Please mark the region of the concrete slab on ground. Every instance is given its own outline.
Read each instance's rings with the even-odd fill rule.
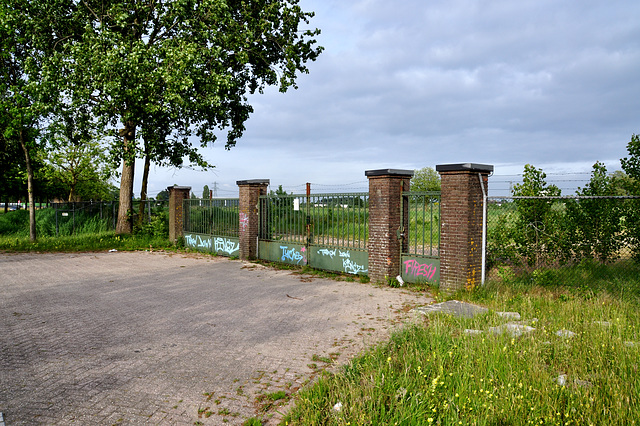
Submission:
[[[471,318],[476,315],[486,313],[488,309],[480,306],[455,300],[452,300],[444,302],[418,307],[414,309],[417,312],[424,314],[437,313],[437,312],[446,313],[456,316],[461,317]]]

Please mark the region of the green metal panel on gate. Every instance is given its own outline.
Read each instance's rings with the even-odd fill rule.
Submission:
[[[347,249],[313,244],[309,245],[308,254],[309,266],[320,269],[342,272],[353,274],[368,274],[368,251],[364,250]]]
[[[283,241],[268,241],[260,240],[258,244],[258,257],[261,259],[276,262],[280,262],[302,266],[307,264],[307,250],[305,245]]]
[[[428,257],[405,254],[401,256],[401,275],[404,281],[412,283],[438,283],[440,276],[440,262],[439,258]]]
[[[184,236],[185,246],[199,251],[215,253],[219,255],[228,256],[237,256],[239,253],[239,238],[236,237],[220,236],[196,233],[185,233]]]

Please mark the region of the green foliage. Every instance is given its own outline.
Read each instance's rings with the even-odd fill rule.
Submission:
[[[134,233],[163,238],[168,238],[169,232],[169,215],[167,209],[163,209],[153,213],[150,221],[143,220],[141,224],[134,229]]]
[[[108,181],[111,176],[112,171],[108,166],[103,147],[97,142],[92,140],[80,141],[71,141],[62,137],[58,137],[55,144],[55,149],[51,149],[44,160],[52,167],[47,168],[46,178],[50,181],[61,183],[66,191],[66,199],[71,202],[85,200],[107,200],[111,199],[112,186]]]
[[[114,234],[113,231],[99,233],[77,234],[59,237],[43,236],[36,242],[32,242],[25,236],[6,236],[0,235],[0,250],[16,252],[66,252],[119,250],[142,250],[175,249],[174,245],[165,238],[140,234],[123,236]]]
[[[583,199],[579,200],[568,200],[566,206],[567,240],[568,244],[565,248],[565,253],[571,253],[574,260],[597,258],[599,261],[605,262],[616,259],[619,255],[619,250],[622,246],[621,223],[621,218],[623,214],[622,205],[618,200],[599,199]],[[612,195],[613,190],[611,177],[607,173],[606,167],[601,163],[597,162],[593,167],[591,179],[585,188],[580,189],[575,193],[579,196],[603,196]]]
[[[426,167],[415,171],[410,183],[411,191],[417,192],[440,191],[441,189],[440,175],[431,167]]]
[[[516,244],[515,249],[530,266],[535,265],[550,259],[557,254],[557,222],[558,210],[552,207],[558,206],[557,201],[541,199],[518,199],[514,201],[517,210],[516,225],[512,230],[512,236]],[[523,182],[519,184],[515,184],[512,191],[512,196],[525,197],[559,196],[561,192],[559,188],[554,185],[546,185],[546,174],[541,169],[537,169],[531,165],[527,164],[524,169]]]
[[[627,189],[631,195],[640,195],[640,135],[633,134],[630,141],[627,145],[628,157],[621,159],[622,167],[630,179],[627,182]],[[626,210],[624,220],[629,234],[628,238],[633,251],[633,255],[635,260],[640,262],[640,200],[633,200],[629,205],[631,207]]]
[[[628,156],[621,159],[622,168],[630,178],[634,180],[631,190],[633,195],[640,195],[640,135],[633,134],[630,141],[627,145]]]

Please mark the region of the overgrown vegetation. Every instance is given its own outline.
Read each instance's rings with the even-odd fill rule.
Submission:
[[[295,407],[281,423],[291,425],[394,425],[433,424],[516,425],[539,424],[567,425],[574,424],[637,424],[640,407],[640,380],[637,373],[640,361],[640,322],[637,299],[615,297],[604,291],[598,292],[517,282],[508,284],[496,283],[459,296],[488,307],[489,313],[469,319],[440,314],[426,317],[424,323],[409,326],[394,335],[390,342],[371,349],[335,374],[325,373],[313,386],[297,394]],[[520,325],[532,327],[531,332],[517,336],[509,334],[493,334],[488,330],[509,321],[495,314],[499,311],[521,313]]]
[[[173,247],[168,238],[168,212],[164,209],[156,209],[150,221],[143,221],[141,226],[137,227],[133,235],[121,236],[115,235],[113,231],[113,217],[105,213],[102,218],[95,212],[80,210],[76,212],[63,211],[68,214],[63,216],[61,211],[49,208],[36,211],[36,224],[40,237],[35,243],[29,240],[29,219],[28,212],[24,210],[19,210],[0,215],[0,250],[15,251],[81,251],[155,249]]]
[[[531,273],[537,270],[575,266],[584,263],[598,263],[609,265],[632,258],[636,260],[640,259],[640,246],[636,223],[636,217],[640,208],[640,198],[611,198],[620,191],[618,178],[607,173],[606,166],[597,162],[593,167],[591,179],[584,188],[579,188],[575,198],[559,198],[560,191],[556,186],[547,185],[543,171],[526,165],[522,184],[515,185],[513,191],[514,199],[500,200],[489,204],[488,223],[488,268],[510,268],[515,272]],[[540,197],[536,198],[521,198],[517,197]]]

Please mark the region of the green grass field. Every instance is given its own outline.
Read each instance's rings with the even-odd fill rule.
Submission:
[[[388,343],[379,345],[358,357],[335,373],[326,373],[312,386],[300,392],[295,399],[295,406],[283,421],[283,425],[533,425],[631,425],[640,423],[640,321],[637,301],[615,298],[606,293],[581,293],[566,289],[534,286],[507,286],[495,284],[478,291],[459,296],[491,308],[488,314],[469,319],[458,318],[442,314],[425,317],[421,323],[409,326],[396,333]],[[522,314],[522,324],[536,329],[519,337],[490,334],[487,329],[507,322],[494,313],[498,311],[514,311]],[[557,332],[563,329],[576,333],[572,338]],[[468,334],[468,329],[481,330],[481,334]]]

